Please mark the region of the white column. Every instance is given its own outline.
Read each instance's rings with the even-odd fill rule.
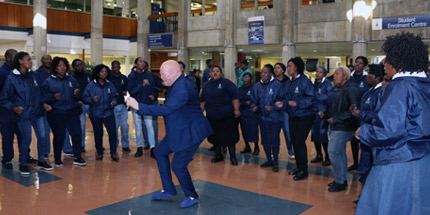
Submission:
[[[187,35],[188,37],[187,28],[187,24],[188,16],[190,16],[190,5],[188,0],[179,0],[178,3],[178,34],[177,32],[178,40],[177,48],[178,50],[178,61],[182,61],[183,62],[187,65],[189,65],[189,51],[187,45]]]
[[[282,47],[282,62],[286,65],[289,59],[295,57],[296,53],[296,45],[295,47],[296,39],[296,17],[297,5],[295,0],[286,0],[282,1],[283,6],[282,7],[282,15],[283,19],[282,24],[283,22],[282,28],[283,26],[282,33],[283,38]]]
[[[35,59],[35,65],[32,66],[37,69],[40,65],[40,60],[42,56],[46,54],[47,48],[47,12],[47,1],[43,0],[34,0],[33,15],[33,51]]]
[[[103,61],[103,1],[91,1],[91,66],[95,66],[102,63]]]
[[[148,63],[149,65],[151,62],[150,57],[150,53],[148,49],[148,40],[147,40],[149,33],[149,22],[148,17],[150,14],[151,7],[150,6],[150,1],[146,0],[138,0],[137,3],[138,26],[137,29],[137,51],[138,57],[143,57]]]
[[[235,15],[238,11],[238,4],[240,4],[240,1],[222,0],[224,4],[225,8],[224,20],[225,28],[225,39],[224,62],[225,64],[224,69],[224,77],[230,80],[234,83],[237,83],[237,79],[235,73],[235,67],[234,65],[237,61],[237,51],[235,37],[236,32],[235,30],[236,28]]]

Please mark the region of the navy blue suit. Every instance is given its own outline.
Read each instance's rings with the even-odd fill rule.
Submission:
[[[143,115],[164,116],[164,120],[166,129],[166,135],[156,148],[154,152],[156,157],[160,175],[162,180],[163,188],[166,192],[175,195],[176,191],[175,187],[172,181],[169,158],[169,154],[175,152],[171,166],[181,185],[186,197],[192,197],[197,198],[198,196],[195,190],[189,173],[187,167],[192,158],[202,141],[212,133],[211,127],[208,121],[204,116],[200,108],[200,104],[198,99],[198,95],[195,90],[195,84],[187,81],[184,77],[180,76],[171,87],[168,96],[164,105],[147,105],[139,102],[139,114]]]

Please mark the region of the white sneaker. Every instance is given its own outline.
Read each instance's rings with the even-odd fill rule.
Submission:
[[[290,159],[295,159],[295,155],[293,154],[294,155],[290,155]]]

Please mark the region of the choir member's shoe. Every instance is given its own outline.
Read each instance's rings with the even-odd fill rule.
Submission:
[[[221,156],[217,157],[219,156],[216,157],[211,160],[212,163],[216,163],[224,160],[225,159]]]
[[[30,156],[29,156],[27,160],[27,163],[30,164],[37,164],[38,160],[35,159]]]
[[[117,162],[119,162],[119,157],[118,153],[116,153],[112,155],[111,156],[112,161]]]
[[[294,169],[287,173],[290,175],[297,175],[299,171],[299,169],[298,168],[294,168]]]
[[[338,192],[346,189],[347,187],[348,186],[344,184],[346,183],[334,183],[330,188],[329,186],[328,191],[331,192]]]
[[[74,153],[72,152],[63,152],[63,155],[69,157],[74,157]]]
[[[316,163],[324,161],[323,160],[323,158],[321,154],[318,154],[315,158],[311,160],[311,163]]]
[[[61,159],[55,159],[55,165],[56,167],[60,167],[63,166],[63,161],[62,163]]]
[[[85,160],[81,157],[77,157],[79,158],[75,158],[73,164],[80,166],[85,166],[86,164]]]
[[[164,191],[165,190],[161,190],[161,191],[157,193],[152,195],[152,199],[155,200],[160,200],[171,197],[176,196],[174,195],[173,195]]]
[[[135,157],[139,157],[143,155],[143,147],[138,147],[136,152],[134,156]]]
[[[235,157],[230,159],[231,160],[231,164],[234,165],[238,165],[238,161]]]
[[[347,170],[350,171],[357,170],[358,169],[358,165],[356,164],[351,165],[350,168],[349,166]]]
[[[96,160],[103,160],[103,154],[98,154],[97,152],[96,156]]]
[[[298,175],[296,175],[292,178],[296,181],[306,179],[308,177],[308,173],[303,172],[305,171],[299,170],[297,174]]]
[[[254,155],[259,155],[260,150],[259,147],[255,147],[254,150],[255,151],[251,154]]]
[[[6,162],[3,164],[2,165],[4,169],[13,169],[13,166],[11,162],[9,161],[7,162]]]
[[[128,152],[127,153],[131,151],[129,147],[122,147],[122,151],[124,152]]]
[[[289,154],[290,159],[295,159],[295,155],[293,154]]]
[[[188,197],[179,205],[183,208],[191,207],[192,206],[198,203],[199,202],[198,198],[190,197]]]
[[[21,166],[20,164],[19,171],[22,177],[23,176],[30,176],[30,170],[28,166]]]
[[[279,165],[278,164],[274,164],[273,166],[273,170],[274,172],[278,172],[279,170]]]
[[[330,183],[329,182],[328,186],[331,187],[337,182],[335,181],[334,181]],[[346,180],[343,184],[343,186],[344,184],[346,188],[348,184]]]
[[[53,170],[53,167],[49,165],[46,161],[41,162],[39,161],[37,166],[39,169],[43,169],[49,171]]]
[[[241,154],[246,153],[251,153],[252,151],[249,145],[246,145],[244,149],[241,151],[240,152]]]
[[[331,164],[331,162],[329,158],[326,158],[324,162],[323,161],[322,166],[330,166]]]
[[[150,153],[150,157],[154,159],[156,159],[154,152],[154,148],[151,148]]]
[[[273,166],[273,162],[266,162],[268,161],[265,162],[259,166],[262,168],[264,168]]]
[[[149,145],[145,145],[143,149],[146,150],[150,149],[150,146]]]
[[[85,147],[81,147],[81,152],[84,153],[86,152]]]

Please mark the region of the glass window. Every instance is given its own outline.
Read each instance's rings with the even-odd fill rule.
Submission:
[[[302,5],[314,5],[318,4],[318,0],[302,0]]]
[[[241,10],[244,11],[248,11],[257,9],[258,10],[270,9],[273,8],[273,0],[241,0]]]
[[[217,13],[217,0],[192,0],[191,3],[191,16],[198,16],[209,15],[213,15]]]

